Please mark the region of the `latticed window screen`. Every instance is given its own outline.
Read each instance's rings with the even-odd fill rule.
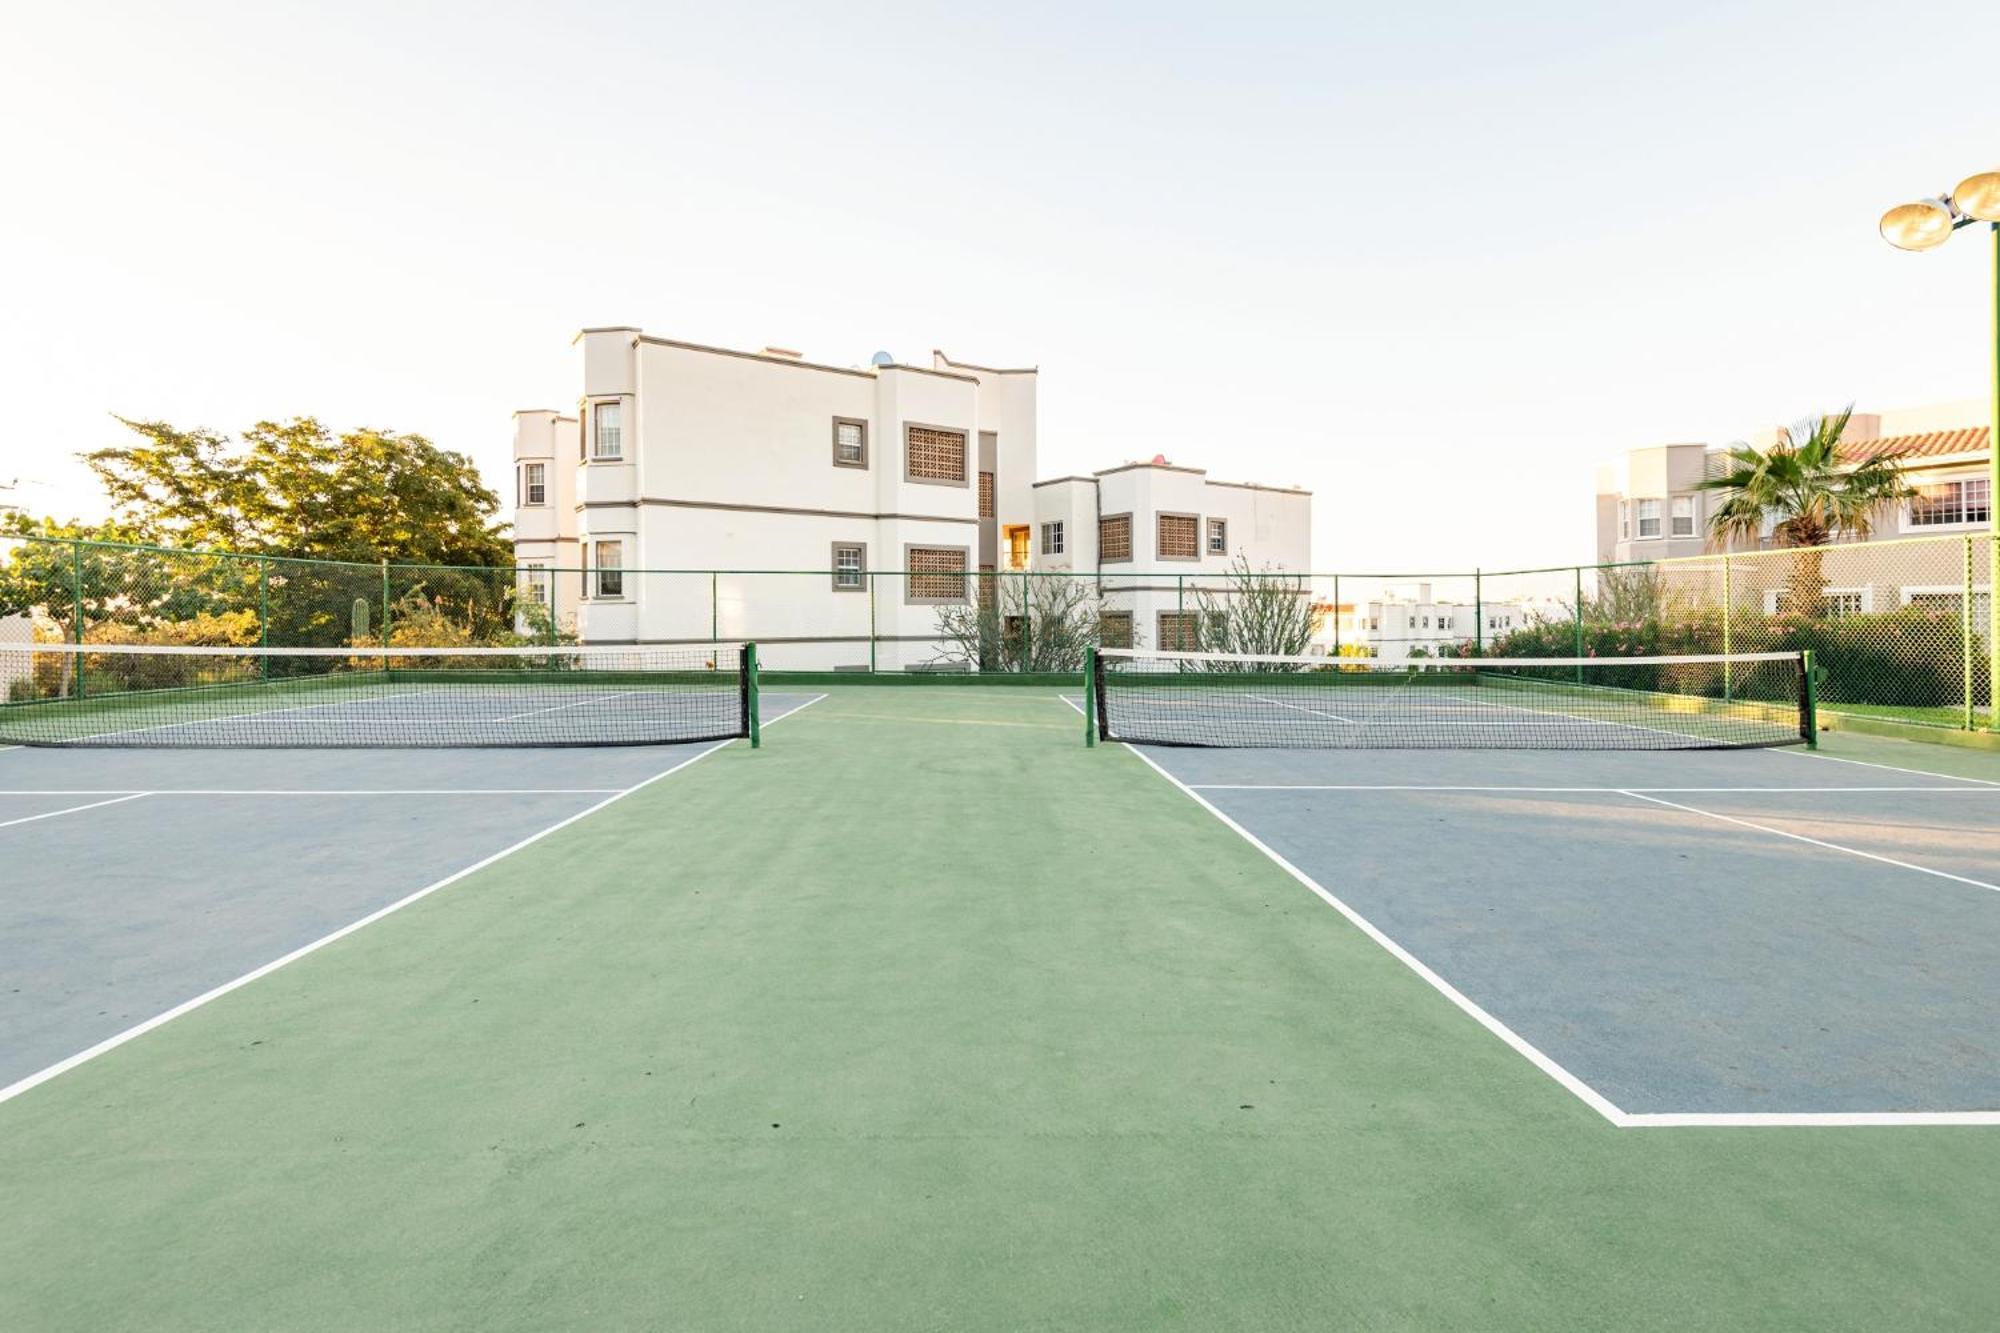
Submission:
[[[1101,647],[1128,649],[1133,647],[1133,621],[1131,612],[1120,612],[1106,611],[1101,614],[1099,635]]]
[[[1099,561],[1128,561],[1132,558],[1131,515],[1120,515],[1099,519]]]
[[[994,565],[983,564],[979,566],[980,576],[977,582],[979,605],[984,610],[993,610],[997,603],[997,580],[994,576]]]
[[[994,473],[981,470],[978,477],[978,517],[988,518],[995,517]]]
[[[966,479],[967,438],[964,432],[912,425],[907,428],[908,475],[916,479],[963,483]]]
[[[1174,558],[1189,559],[1198,558],[1197,519],[1191,515],[1161,514],[1157,516],[1158,530],[1158,553],[1161,558]]]
[[[1193,612],[1160,612],[1158,616],[1160,647],[1165,650],[1198,651],[1198,614]]]
[[[913,547],[909,551],[910,586],[908,595],[915,600],[962,600],[965,596],[966,553],[962,549]]]

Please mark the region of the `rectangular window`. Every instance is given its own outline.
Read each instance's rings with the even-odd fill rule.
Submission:
[[[1630,524],[1630,506],[1628,501],[1620,500],[1617,505],[1618,534],[1620,540],[1629,540],[1631,535]]]
[[[1692,495],[1673,496],[1671,502],[1671,537],[1692,537],[1696,536],[1697,518],[1697,504],[1696,497]]]
[[[994,474],[989,471],[981,471],[978,475],[978,516],[982,518],[995,518],[995,493]]]
[[[1006,527],[1005,534],[1008,550],[1008,569],[1018,571],[1026,570],[1029,563],[1030,549],[1030,529],[1024,525]]]
[[[865,591],[866,545],[861,543],[833,543],[832,548],[832,588],[836,591]]]
[[[1640,539],[1657,538],[1661,536],[1661,501],[1657,498],[1636,500],[1637,534]]]
[[[602,598],[623,598],[623,541],[613,540],[595,542],[595,596]]]
[[[1128,649],[1133,648],[1133,618],[1129,611],[1105,611],[1100,614],[1100,647]]]
[[[1043,555],[1060,555],[1065,553],[1064,536],[1064,521],[1051,521],[1041,524],[1041,550]]]
[[[1199,614],[1191,612],[1169,612],[1163,611],[1158,613],[1159,640],[1161,649],[1169,651],[1199,651]]]
[[[549,577],[546,566],[540,563],[530,563],[523,566],[522,595],[529,601],[538,605],[548,605]]]
[[[1969,478],[1916,487],[1918,495],[1910,501],[1909,516],[1910,527],[1940,527],[1990,522],[1990,487],[1988,478]]]
[[[939,548],[912,546],[907,549],[907,566],[910,572],[909,578],[908,599],[912,601],[963,601],[966,597],[967,552],[962,548]]]
[[[593,413],[592,459],[598,461],[614,461],[622,459],[622,403],[608,402],[597,405]]]
[[[540,506],[546,504],[546,463],[527,463],[522,466],[518,502],[525,506]]]
[[[965,484],[967,480],[967,436],[964,431],[910,424],[906,426],[906,476],[909,480],[937,484]]]
[[[1157,556],[1162,559],[1199,559],[1198,536],[1198,516],[1188,514],[1160,513],[1157,517]]]
[[[1130,513],[1101,517],[1099,521],[1099,563],[1126,562],[1132,560],[1132,521]]]
[[[1227,520],[1211,517],[1207,522],[1207,550],[1210,555],[1227,555],[1228,551]]]
[[[833,465],[842,467],[867,468],[867,427],[864,421],[857,419],[834,417],[832,421]]]

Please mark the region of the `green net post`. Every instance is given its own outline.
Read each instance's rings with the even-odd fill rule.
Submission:
[[[1975,538],[1969,534],[1964,538],[1963,573],[1961,600],[1961,645],[1962,667],[1963,725],[1967,731],[1975,727],[1973,584]]]
[[[1585,655],[1585,636],[1582,585],[1581,575],[1583,567],[1577,567],[1574,572],[1574,597],[1573,608],[1574,630],[1574,656],[1579,659],[1576,669],[1576,678],[1578,685],[1585,682],[1584,667],[1581,660]]]
[[[82,541],[72,541],[72,614],[74,643],[81,645],[85,640],[85,606],[83,592],[83,571],[84,549]],[[80,698],[85,694],[85,664],[83,656],[79,653],[76,658],[73,676],[75,695]]]
[[[742,650],[742,667],[744,700],[748,736],[752,749],[761,748],[761,708],[757,649],[755,643],[746,643]]]
[[[1096,679],[1099,668],[1098,648],[1094,645],[1087,646],[1083,678],[1086,748],[1094,747],[1097,741],[1096,698]]]
[[[269,557],[259,557],[259,600],[258,628],[260,648],[269,646]],[[266,680],[269,676],[269,658],[267,654],[260,654],[260,676]]]
[[[1341,623],[1340,576],[1335,574],[1332,581],[1333,603],[1333,655],[1337,660],[1341,655]]]
[[[390,604],[391,582],[388,561],[384,559],[380,562],[381,604],[380,629],[382,646],[387,649],[391,644],[391,623]]]
[[[1804,740],[1808,748],[1818,749],[1817,696],[1816,666],[1812,650],[1805,650],[1801,655],[1802,680],[1801,685],[1801,726]]]

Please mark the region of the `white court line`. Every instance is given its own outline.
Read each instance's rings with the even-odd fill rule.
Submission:
[[[1426,784],[1259,784],[1189,783],[1193,790],[1409,792],[1532,793],[1570,793],[1631,794],[1651,792],[1696,794],[1705,793],[1831,794],[1850,793],[2000,794],[2000,787],[1847,786],[1827,787],[1717,786],[1623,786],[1440,785]]]
[[[1481,1008],[1295,866],[1130,743],[1125,748],[1190,797],[1300,883],[1336,909],[1384,949],[1517,1052],[1618,1128],[1731,1128],[2000,1126],[2000,1111],[1896,1112],[1626,1113]],[[1081,707],[1065,696],[1065,700],[1081,714]]]
[[[1801,758],[1871,767],[1888,771],[1911,774],[1949,781],[1973,783],[1991,787],[2000,787],[2000,781],[1909,768],[1825,754],[1824,751],[1784,749],[1777,752]]]
[[[530,710],[500,717],[496,721],[503,722],[573,708],[601,703],[642,693],[641,691],[623,691],[600,696],[578,700],[545,708]]]
[[[2000,893],[2000,885],[1971,878],[1823,840],[1748,820],[1671,801],[1633,789],[1623,789],[1623,794],[1658,805],[1757,830],[1818,847]]]
[[[141,791],[80,805],[0,822],[0,829],[2,829],[134,800],[153,793]],[[78,794],[97,794],[93,793],[73,793]]]
[[[536,788],[424,788],[420,789],[340,788],[202,788],[176,789],[123,787],[119,788],[21,789],[0,788],[0,796],[73,796],[139,794],[162,797],[191,796],[441,796],[613,794],[627,789],[614,787]]]
[[[1258,702],[1294,709],[1320,717],[1327,718],[1344,723],[1355,724],[1358,720],[1338,714],[1260,695],[1248,695],[1247,697]]]
[[[513,844],[323,936],[60,1061],[0,1089],[0,1103],[4,1103],[48,1081],[331,944],[608,807],[614,803],[688,767],[731,744],[734,738],[709,745],[698,753],[549,826]],[[827,697],[822,694],[768,720],[767,725],[796,714]]]

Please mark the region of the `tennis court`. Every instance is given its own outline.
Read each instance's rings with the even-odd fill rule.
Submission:
[[[766,744],[476,752],[0,751],[0,787],[27,794],[0,819],[0,853],[78,908],[79,958],[120,933],[95,919],[120,899],[146,905],[127,930],[196,951],[261,929],[259,891],[322,902],[313,930],[443,886],[0,1103],[0,1185],[29,1225],[0,1237],[0,1268],[26,1327],[207,1326],[1095,1327],[1985,1327],[1996,1306],[1987,1252],[2000,1218],[2000,1106],[1993,1079],[2000,930],[2000,759],[1835,733],[1824,746],[1689,752],[1084,746],[1078,690],[969,685],[765,686]]]

